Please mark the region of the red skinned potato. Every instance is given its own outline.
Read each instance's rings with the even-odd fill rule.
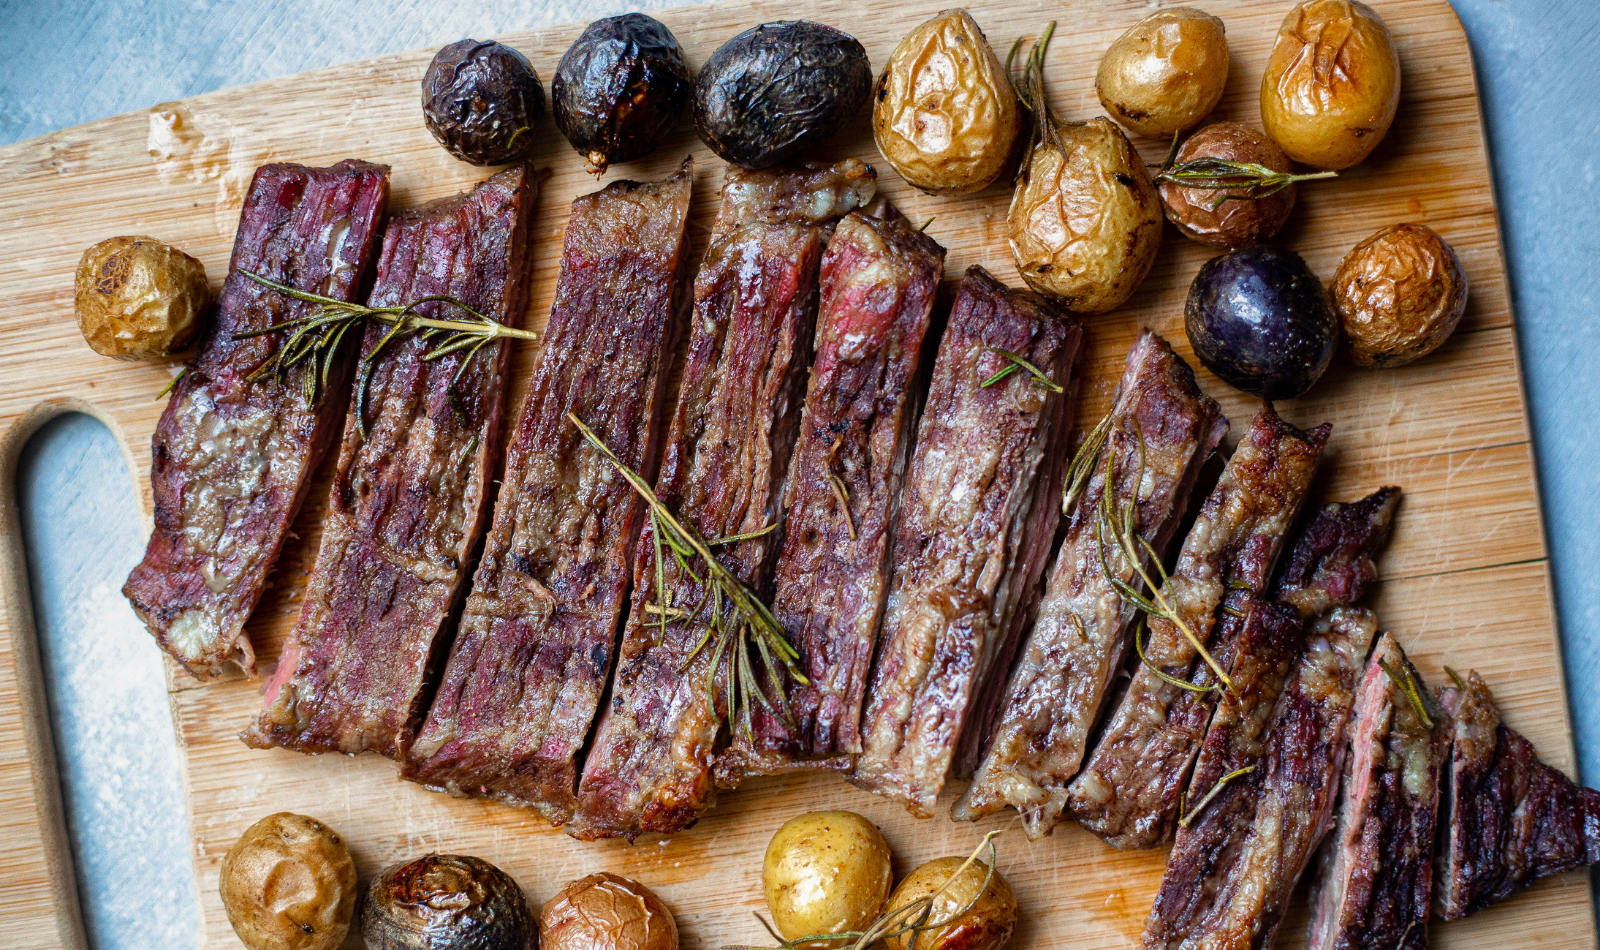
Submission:
[[[569,884],[543,906],[540,919],[543,950],[677,950],[678,932],[670,911],[650,889],[635,881],[602,871]]]
[[[1166,217],[1187,237],[1213,247],[1235,249],[1273,237],[1283,225],[1294,206],[1298,189],[1292,180],[1279,189],[1273,185],[1248,184],[1250,177],[1228,178],[1216,161],[1255,165],[1289,177],[1292,164],[1280,148],[1263,133],[1237,122],[1219,122],[1202,128],[1185,141],[1174,158],[1173,166],[1156,176]],[[1198,184],[1184,185],[1183,180],[1195,180]],[[1218,188],[1237,181],[1240,185]]]

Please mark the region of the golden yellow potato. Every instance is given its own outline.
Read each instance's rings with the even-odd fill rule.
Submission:
[[[1096,76],[1096,90],[1106,111],[1121,124],[1140,134],[1167,138],[1195,127],[1214,109],[1224,92],[1230,63],[1223,21],[1197,9],[1177,7],[1151,14],[1128,29],[1105,51]]]
[[[1016,187],[1008,217],[1009,243],[1020,275],[1029,286],[1077,313],[1097,313],[1114,309],[1128,299],[1148,272],[1161,242],[1162,205],[1143,163],[1121,129],[1106,118],[1096,118],[1089,121],[1062,125],[1035,145]]]
[[[1022,124],[1022,112],[1006,73],[979,27],[965,9],[946,10],[916,28],[897,45],[878,80],[874,95],[873,128],[877,147],[887,161],[911,185],[934,194],[964,194],[980,190],[999,178],[1009,161]]]
[[[1453,332],[1464,314],[1468,293],[1467,281],[1453,248],[1431,229],[1418,224],[1401,224],[1380,230],[1350,251],[1337,270],[1331,290],[1347,356],[1359,366],[1393,366],[1411,362],[1437,349]]]
[[[316,819],[283,811],[266,817],[251,826],[226,854],[221,867],[220,893],[228,918],[240,940],[251,950],[330,950],[342,944],[349,927],[357,891],[357,876],[347,846],[338,834]]]
[[[804,813],[786,822],[774,835],[764,856],[763,879],[765,894],[775,927],[788,940],[810,935],[864,929],[878,917],[892,884],[889,847],[882,834],[870,820],[846,810]]]
[[[678,950],[678,931],[673,917],[662,901],[648,888],[636,881],[603,871],[572,882],[545,904],[541,912],[540,931],[542,950]]]
[[[80,260],[75,279],[75,307],[81,333],[92,349],[103,355],[126,361],[156,359],[173,355],[187,347],[198,335],[211,297],[204,268],[199,260],[150,237],[130,236],[107,239],[88,249]]]
[[[1364,160],[1385,135],[1395,115],[1400,93],[1400,63],[1388,29],[1376,12],[1357,0],[1305,0],[1291,11],[1281,25],[1262,80],[1260,102],[1263,127],[1292,159],[1323,170],[1341,170]]]
[[[994,872],[987,887],[983,887],[989,865],[975,860],[935,901],[928,919],[931,924],[948,923],[924,931],[916,941],[916,950],[999,950],[1010,938],[1017,923],[1017,903],[1013,890],[998,871]],[[897,886],[889,902],[888,913],[935,893],[949,881],[966,859],[958,857],[945,857],[926,862],[917,868]],[[912,934],[908,933],[885,941],[889,950],[910,950]]]

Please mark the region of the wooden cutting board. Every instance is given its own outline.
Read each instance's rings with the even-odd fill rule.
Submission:
[[[418,51],[265,82],[86,125],[0,151],[0,519],[0,843],[0,923],[9,947],[71,946],[82,940],[56,792],[12,487],[18,450],[44,419],[81,410],[103,419],[122,442],[149,517],[149,440],[173,366],[114,362],[91,353],[77,334],[72,303],[74,268],[85,246],[115,234],[150,234],[199,256],[216,283],[224,276],[242,196],[255,166],[273,160],[323,165],[351,156],[392,164],[395,208],[452,194],[485,175],[440,150],[421,124],[417,85],[433,51]],[[1404,64],[1404,94],[1393,128],[1370,160],[1334,180],[1306,186],[1283,238],[1327,280],[1348,248],[1383,225],[1418,220],[1454,244],[1473,288],[1467,316],[1447,346],[1410,368],[1371,372],[1337,363],[1310,395],[1279,407],[1296,424],[1335,424],[1316,499],[1347,500],[1392,482],[1406,491],[1375,607],[1435,684],[1443,663],[1484,672],[1513,724],[1553,763],[1570,771],[1574,760],[1521,378],[1468,38],[1445,0],[1381,0]],[[1116,853],[1071,825],[1030,844],[1007,814],[973,825],[910,818],[890,803],[824,775],[755,782],[729,795],[693,829],[664,839],[582,844],[513,807],[449,798],[397,780],[387,760],[248,750],[235,736],[259,706],[258,685],[237,675],[203,686],[170,665],[170,695],[184,760],[206,946],[236,946],[216,892],[220,859],[242,830],[265,814],[286,809],[321,817],[349,839],[364,880],[387,864],[437,849],[480,855],[507,869],[537,907],[568,880],[603,868],[646,881],[671,905],[689,949],[765,940],[750,912],[763,909],[759,877],[763,847],[780,822],[808,808],[852,808],[879,822],[894,849],[897,875],[933,856],[968,853],[982,831],[1002,827],[1000,866],[1020,898],[1016,948],[1133,947],[1162,871],[1164,852]],[[1116,35],[1155,6],[1142,0],[1001,0],[972,10],[998,51],[1058,18],[1047,69],[1051,102],[1069,120],[1101,114],[1092,83],[1099,56]],[[1168,230],[1159,260],[1136,296],[1121,311],[1088,319],[1079,428],[1103,413],[1137,328],[1151,326],[1189,356],[1181,310],[1188,283],[1210,252]],[[940,7],[930,0],[868,6],[841,0],[737,1],[662,13],[696,68],[729,36],[765,21],[806,15],[857,35],[879,68],[900,38]],[[858,156],[878,164],[882,190],[949,249],[948,278],[978,262],[1017,284],[1004,236],[1007,188],[956,199],[915,194],[877,156],[863,115],[818,157]],[[1434,927],[1439,947],[1594,947],[1595,933],[1587,875],[1556,877],[1471,920]],[[553,169],[539,202],[530,326],[543,326],[551,299],[570,200],[598,186],[546,119],[538,162]],[[1201,0],[1227,23],[1234,63],[1226,97],[1214,116],[1256,123],[1258,78],[1288,0]],[[316,552],[326,477],[314,489],[249,631],[264,665],[275,663]],[[693,230],[702,251],[724,169],[684,123],[652,159],[612,170],[607,177],[661,178],[689,152],[697,158]],[[527,54],[546,81],[582,24],[501,37]],[[1203,382],[1235,422],[1235,436],[1254,410],[1249,399],[1202,371]],[[513,372],[519,402],[536,347],[517,350]],[[1303,915],[1285,924],[1282,946],[1302,944]],[[1138,140],[1146,161],[1160,161],[1167,143]]]

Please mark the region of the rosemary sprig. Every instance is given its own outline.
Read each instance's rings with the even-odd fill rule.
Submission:
[[[456,352],[466,352],[449,384],[449,395],[459,417],[464,416],[457,398],[456,386],[471,361],[486,344],[504,338],[538,340],[536,332],[509,327],[450,295],[428,295],[398,306],[374,307],[340,300],[300,290],[248,271],[239,271],[244,277],[291,298],[318,305],[310,314],[261,329],[234,334],[233,339],[248,339],[282,331],[290,332],[282,346],[247,378],[252,382],[269,375],[281,380],[294,366],[307,365],[302,382],[306,406],[314,406],[325,389],[344,333],[369,319],[392,326],[370,353],[363,356],[355,409],[361,436],[366,437],[365,416],[366,393],[378,358],[393,340],[416,333],[434,346],[421,358],[430,362]],[[424,317],[417,308],[429,303],[447,304],[467,313],[468,320],[452,320]]]
[[[984,349],[997,354],[1008,361],[1008,365],[981,383],[979,388],[986,388],[998,382],[1014,372],[1021,370],[1031,375],[1030,385],[1058,394],[1065,392],[1064,388],[1052,381],[1044,371],[1021,355],[993,346],[985,346]]]
[[[1397,674],[1386,659],[1380,657],[1377,662],[1392,681],[1398,684],[1410,702],[1426,729],[1432,730],[1435,725],[1427,713],[1416,682],[1409,665],[1402,661],[1401,674]]]
[[[688,577],[704,584],[690,566],[690,558],[697,558],[704,567],[712,608],[705,632],[682,663],[682,673],[710,643],[713,651],[704,686],[708,706],[723,708],[731,728],[741,728],[747,737],[753,734],[751,717],[756,703],[793,725],[783,685],[784,672],[801,686],[810,682],[798,665],[799,654],[788,641],[781,626],[755,593],[713,556],[710,545],[675,517],[642,476],[625,464],[575,413],[566,417],[583,437],[648,504],[656,546],[657,600],[654,613],[663,632],[667,623],[700,615],[704,602],[688,613],[668,602],[662,554],[668,550]],[[760,667],[772,696],[758,681],[751,648],[760,657]],[[717,675],[726,657],[726,676],[720,697],[717,690]]]
[[[1228,773],[1220,778],[1217,782],[1195,806],[1195,807],[1181,818],[1178,826],[1187,828],[1192,822],[1221,791],[1231,781],[1255,771],[1256,766],[1252,764]]]
[[[1050,108],[1046,99],[1043,84],[1043,64],[1057,21],[1051,21],[1032,46],[1024,65],[1020,84],[1013,76],[1012,65],[1022,42],[1019,38],[1008,53],[1006,64],[1006,72],[1019,101],[1034,117],[1028,147],[1019,174],[1024,174],[1031,163],[1032,153],[1041,141],[1047,142],[1059,151],[1061,146],[1056,130],[1059,121]]]
[[[1096,530],[1096,541],[1103,575],[1124,600],[1148,616],[1164,619],[1179,630],[1229,694],[1235,693],[1231,680],[1174,603],[1169,588],[1170,579],[1156,551],[1137,530],[1137,498],[1129,499],[1118,508],[1114,498],[1116,452],[1108,453],[1105,474],[1105,483]],[[1149,595],[1145,595],[1110,569],[1106,553],[1107,533]],[[1139,434],[1140,458],[1135,485],[1143,482],[1145,444],[1141,430]],[[1145,658],[1141,648],[1140,657],[1163,681],[1178,685],[1176,681]],[[1184,688],[1202,692],[1212,691],[1217,686],[1201,687],[1189,682]],[[1147,559],[1156,576],[1144,566]]]
[[[1062,515],[1069,515],[1077,501],[1081,497],[1093,475],[1097,458],[1109,435],[1114,409],[1107,412],[1088,435],[1071,462],[1063,486]]]
[[[1181,186],[1209,190],[1248,191],[1243,194],[1228,193],[1218,196],[1209,206],[1212,211],[1228,200],[1259,200],[1269,197],[1298,182],[1336,177],[1335,170],[1301,174],[1277,171],[1258,163],[1243,162],[1206,156],[1175,164],[1173,153],[1154,177],[1154,184],[1171,183]]]
[[[162,388],[154,398],[155,400],[159,400],[165,397],[175,390],[181,381],[190,372],[190,367],[186,365]]]
[[[758,913],[754,916],[778,943],[777,947],[768,948],[738,945],[726,946],[722,950],[800,950],[804,948],[841,947],[847,950],[867,950],[889,940],[911,934],[908,944],[913,950],[919,945],[924,934],[944,928],[966,916],[987,891],[994,877],[997,852],[992,840],[1002,832],[992,831],[987,833],[974,851],[934,892],[885,913],[864,930],[809,935],[791,940],[785,939]],[[980,856],[986,847],[989,853],[983,884],[961,908],[940,920],[930,920],[937,902]]]
[[[1458,672],[1446,664],[1444,667],[1445,672],[1449,675],[1458,689],[1462,690],[1466,690],[1468,685]]]
[[[851,540],[858,540],[858,534],[849,507],[849,488],[838,474],[831,472],[828,475],[830,486],[841,511]]]

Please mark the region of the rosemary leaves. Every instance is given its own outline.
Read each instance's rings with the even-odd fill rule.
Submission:
[[[1432,730],[1434,725],[1425,708],[1421,693],[1410,666],[1403,658],[1399,661],[1401,669],[1397,672],[1385,658],[1379,657],[1378,664],[1391,681],[1397,684],[1410,703],[1425,728]]]
[[[1044,371],[1021,355],[993,346],[984,346],[985,350],[995,353],[1008,361],[1008,365],[981,383],[979,388],[986,388],[1002,380],[1018,370],[1024,371],[1031,376],[1030,385],[1057,394],[1065,392],[1064,388],[1052,381]]]
[[[767,606],[741,580],[714,557],[711,546],[747,539],[774,530],[774,526],[708,543],[676,518],[641,475],[628,466],[577,415],[569,413],[567,419],[647,504],[656,553],[655,603],[645,608],[662,634],[670,623],[690,621],[702,614],[705,602],[688,609],[673,604],[665,580],[664,556],[670,554],[683,574],[708,588],[711,610],[705,631],[679,668],[684,672],[705,649],[712,650],[703,685],[707,701],[732,727],[752,735],[751,717],[756,704],[788,721],[790,717],[784,686],[784,673],[803,686],[809,682],[796,661],[800,658]],[[696,560],[704,572],[704,580],[693,569]]]

